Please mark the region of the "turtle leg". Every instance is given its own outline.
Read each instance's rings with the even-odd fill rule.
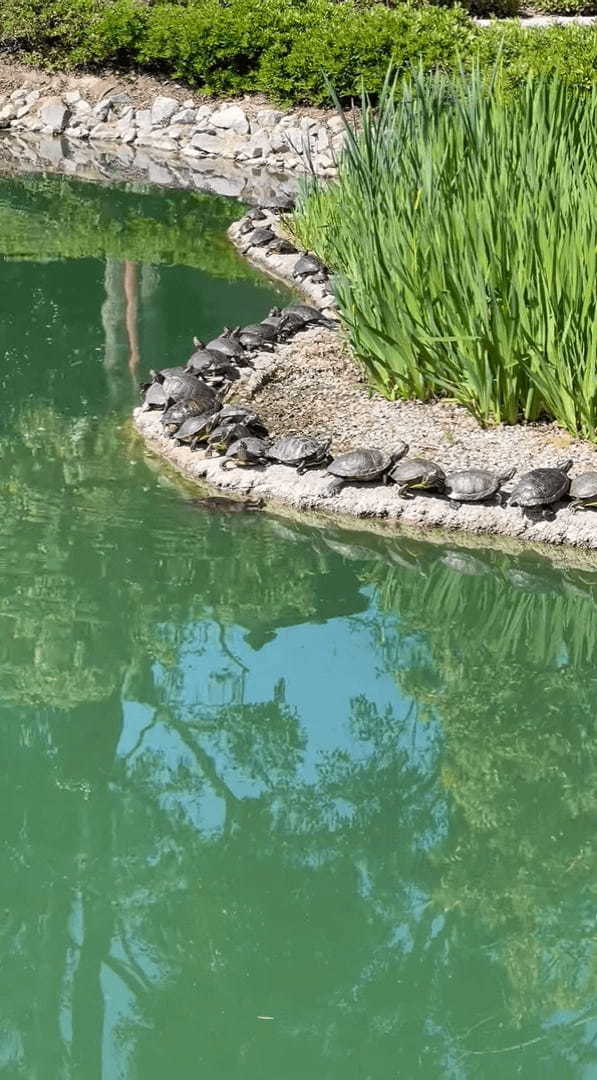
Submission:
[[[335,495],[340,492],[345,485],[346,481],[341,478],[335,478],[329,485],[326,491],[326,496],[330,496]]]
[[[554,521],[556,518],[556,512],[550,507],[544,507],[542,513],[542,517],[544,521]]]
[[[407,485],[398,485],[398,494],[400,498],[407,500],[415,498],[413,492],[409,489]]]
[[[462,503],[456,500],[450,500],[452,505],[455,510],[459,510],[461,508],[462,504]]]

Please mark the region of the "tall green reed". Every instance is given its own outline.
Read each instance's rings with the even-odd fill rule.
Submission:
[[[319,253],[334,270],[337,299],[351,344],[377,388],[389,398],[447,396],[465,405],[482,422],[513,422],[551,416],[571,432],[597,439],[597,89],[581,95],[557,80],[529,79],[513,100],[504,101],[496,88],[475,71],[454,77],[418,74],[400,88],[389,75],[376,107],[363,97],[361,130],[347,126],[347,142],[335,183],[308,182],[290,224],[303,245]]]

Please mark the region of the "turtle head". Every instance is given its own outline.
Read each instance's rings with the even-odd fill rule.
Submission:
[[[497,474],[500,484],[505,483],[510,480],[514,476],[517,468],[513,467],[502,471]]]
[[[193,336],[193,345],[194,349],[204,349],[205,347],[205,343],[201,340],[195,336]]]
[[[282,313],[280,308],[275,306],[273,307],[272,307],[268,313],[268,317],[279,317]]]
[[[564,459],[558,462],[557,462],[555,467],[560,470],[566,473],[569,471],[573,464],[573,459]]]
[[[409,444],[402,442],[397,449],[394,450],[390,455],[391,465],[395,464],[408,453],[409,449]]]

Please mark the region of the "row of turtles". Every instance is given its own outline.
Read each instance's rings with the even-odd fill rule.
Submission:
[[[244,242],[243,248],[246,252],[252,247],[261,247],[269,254],[297,255],[297,259],[292,270],[292,276],[298,281],[304,281],[308,279],[315,283],[326,283],[329,278],[329,272],[323,263],[313,254],[309,252],[300,252],[290,240],[276,233],[270,224],[261,225],[255,223],[268,218],[261,208],[253,208],[245,217],[239,229],[239,234]]]

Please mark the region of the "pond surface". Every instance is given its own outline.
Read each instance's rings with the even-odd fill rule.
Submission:
[[[0,434],[0,773],[0,1074],[8,1080],[188,1080],[377,1080],[423,1078],[592,1078],[597,1076],[597,753],[597,569],[563,574],[529,554],[519,558],[297,524],[281,517],[209,515],[194,509],[184,488],[146,459],[127,422],[140,371],[185,358],[191,337],[263,315],[277,295],[229,251],[222,234],[239,207],[208,197],[104,190],[49,178],[0,184],[0,251],[2,427]]]

